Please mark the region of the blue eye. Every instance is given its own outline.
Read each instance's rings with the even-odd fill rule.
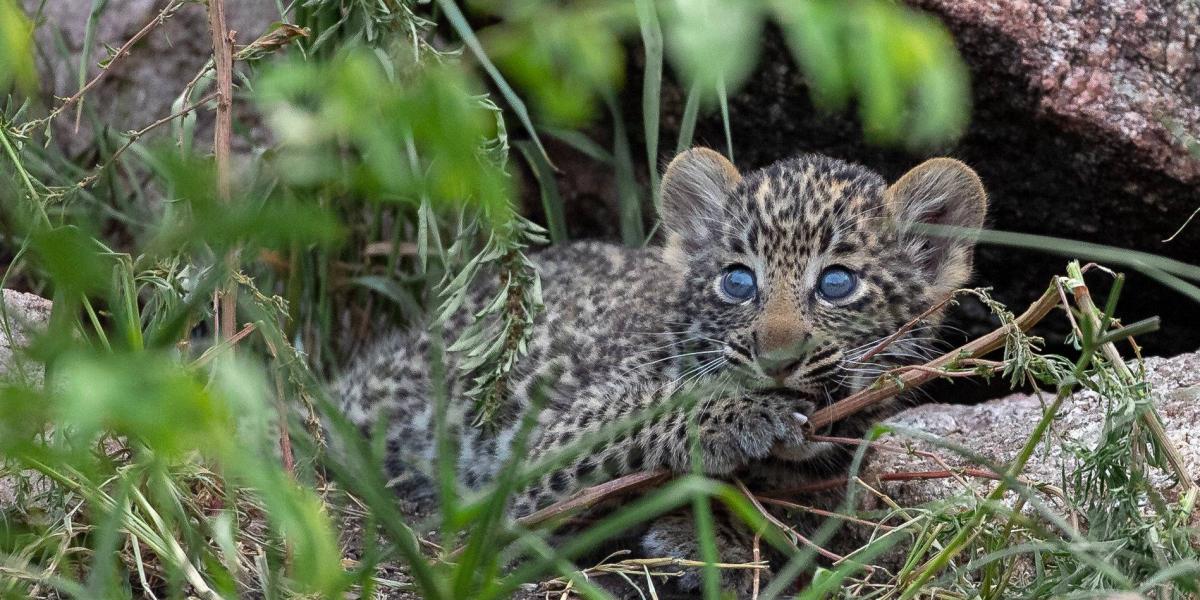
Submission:
[[[731,298],[739,302],[753,298],[757,290],[754,274],[749,268],[740,265],[728,268],[722,278],[720,283],[722,291]]]
[[[820,275],[818,282],[818,291],[823,298],[830,300],[842,299],[850,295],[857,288],[857,277],[845,267],[834,266],[825,269]]]

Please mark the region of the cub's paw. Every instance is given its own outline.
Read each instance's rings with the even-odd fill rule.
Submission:
[[[807,415],[815,410],[814,402],[791,393],[776,391],[754,391],[734,399],[709,402],[700,416],[700,440],[705,462],[705,471],[711,474],[726,474],[756,459],[763,458],[778,448],[803,448],[806,443],[803,434],[803,426],[807,421]]]

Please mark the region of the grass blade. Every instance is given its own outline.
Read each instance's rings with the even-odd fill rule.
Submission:
[[[543,131],[552,137],[564,143],[592,159],[610,166],[615,163],[615,159],[609,151],[579,131],[552,127],[544,127]]]
[[[717,92],[723,124],[726,147],[726,154],[730,162],[734,162],[734,155],[731,131],[729,112],[728,96],[724,80],[720,80],[718,84]]]
[[[695,496],[692,501],[693,518],[701,558],[705,564],[702,571],[702,592],[705,600],[718,600],[720,593],[720,576],[715,566],[719,559],[716,540],[714,520],[709,497]],[[693,476],[698,478],[702,477],[701,466],[703,462],[696,419],[696,412],[693,408],[689,413],[687,421],[692,470]]]
[[[675,153],[678,154],[688,149],[692,144],[695,126],[699,109],[700,95],[700,89],[698,85],[693,85],[688,94],[681,122],[678,141],[676,147]]]
[[[77,76],[77,85],[80,90],[86,85],[88,68],[91,62],[92,49],[94,45],[95,34],[99,19],[109,0],[93,0],[86,25],[84,39],[81,51]],[[77,127],[82,114],[85,99],[81,98],[77,104],[75,118]]]
[[[644,49],[645,64],[643,76],[642,104],[644,133],[652,201],[657,210],[660,202],[659,190],[658,149],[660,130],[660,104],[663,57],[663,36],[655,4],[652,0],[636,0],[637,13]]]
[[[567,241],[564,206],[553,171],[541,154],[533,150],[530,143],[526,141],[519,141],[514,143],[526,159],[538,182],[542,202],[552,243],[559,244]]]
[[[614,156],[616,160],[616,180],[618,195],[620,202],[620,217],[622,240],[625,245],[631,247],[640,247],[643,243],[645,236],[642,219],[642,208],[638,185],[634,175],[634,168],[630,145],[623,117],[616,99],[610,91],[604,95],[613,120]]]

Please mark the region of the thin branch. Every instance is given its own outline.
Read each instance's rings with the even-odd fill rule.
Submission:
[[[921,369],[911,369],[894,379],[894,385],[884,384],[887,374],[873,385],[831,405],[815,411],[809,418],[806,426],[809,431],[815,431],[853,415],[881,401],[892,397],[903,391],[923,384],[942,375],[946,366],[965,359],[977,358],[1004,346],[1007,337],[1016,329],[1027,331],[1046,316],[1055,307],[1060,303],[1055,289],[1051,287],[1010,325],[1003,326],[923,365]]]
[[[34,127],[38,127],[52,120],[73,104],[79,101],[93,88],[125,57],[129,55],[132,47],[161,24],[171,17],[185,4],[184,0],[172,0],[120,47],[100,72],[84,85],[74,94],[66,99],[45,117],[24,124],[16,133],[23,136]],[[78,120],[75,125],[75,130],[78,131]]]
[[[629,493],[647,487],[652,487],[665,481],[672,475],[666,469],[629,474],[610,481],[583,489],[565,500],[553,504],[517,520],[518,524],[523,527],[532,528],[548,521],[588,507],[608,498]]]
[[[769,521],[796,539],[822,556],[836,562],[844,560],[845,557],[832,552],[820,546],[780,520],[769,512],[749,490],[740,479],[734,479],[735,484],[743,494],[760,513]],[[790,541],[794,551],[800,551],[795,542]]]
[[[168,116],[161,118],[138,130],[128,132],[126,142],[120,147],[103,163],[94,168],[94,172],[78,182],[77,187],[82,188],[90,186],[95,183],[101,172],[116,162],[122,154],[142,137],[151,131],[174,120],[182,117],[200,108],[218,96],[218,92],[213,92],[183,109]]]
[[[953,371],[934,368],[927,365],[907,365],[887,371],[886,375],[894,377],[905,373],[914,371],[931,375],[935,377],[956,378],[966,378],[979,376],[980,372],[976,370],[966,371]],[[988,367],[988,370],[993,373],[1002,370],[1003,366],[999,367]]]
[[[201,368],[225,350],[230,349],[249,334],[255,331],[256,327],[254,323],[247,323],[243,328],[232,336],[224,339],[204,352],[191,364],[191,368],[196,369]]]
[[[754,563],[761,563],[761,533],[756,532],[753,538],[752,547],[752,559]],[[752,578],[752,593],[751,600],[758,600],[761,578],[761,570],[754,570]]]
[[[923,480],[956,478],[960,475],[991,480],[1003,481],[1005,477],[990,470],[971,468],[916,471],[903,471],[879,474],[874,478],[880,481],[919,481]],[[835,477],[810,483],[767,492],[770,498],[786,497],[829,491],[845,488],[851,480],[847,477]]]
[[[962,290],[956,290],[939,302],[929,308],[906,323],[894,333],[886,338],[874,348],[860,359],[857,362],[865,362],[880,353],[889,346],[902,335],[906,333],[919,323],[930,315],[940,310],[953,300]]]
[[[276,405],[279,430],[278,446],[280,450],[282,463],[286,472],[295,476],[295,462],[293,449],[289,431],[289,416],[286,404],[285,387],[282,372],[276,367],[273,371],[273,377],[276,393]],[[269,337],[263,336],[273,361],[277,361],[279,357],[274,344],[270,341]]]
[[[799,511],[825,517],[837,519],[861,525],[888,531],[896,529],[896,527],[877,522],[867,520],[856,517],[852,515],[821,509],[814,507],[800,504],[790,501],[772,497],[760,495],[754,496],[759,502],[772,505],[791,510]]]

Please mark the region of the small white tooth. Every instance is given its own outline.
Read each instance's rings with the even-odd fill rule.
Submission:
[[[802,426],[808,422],[808,418],[804,415],[794,411],[793,416]]]

